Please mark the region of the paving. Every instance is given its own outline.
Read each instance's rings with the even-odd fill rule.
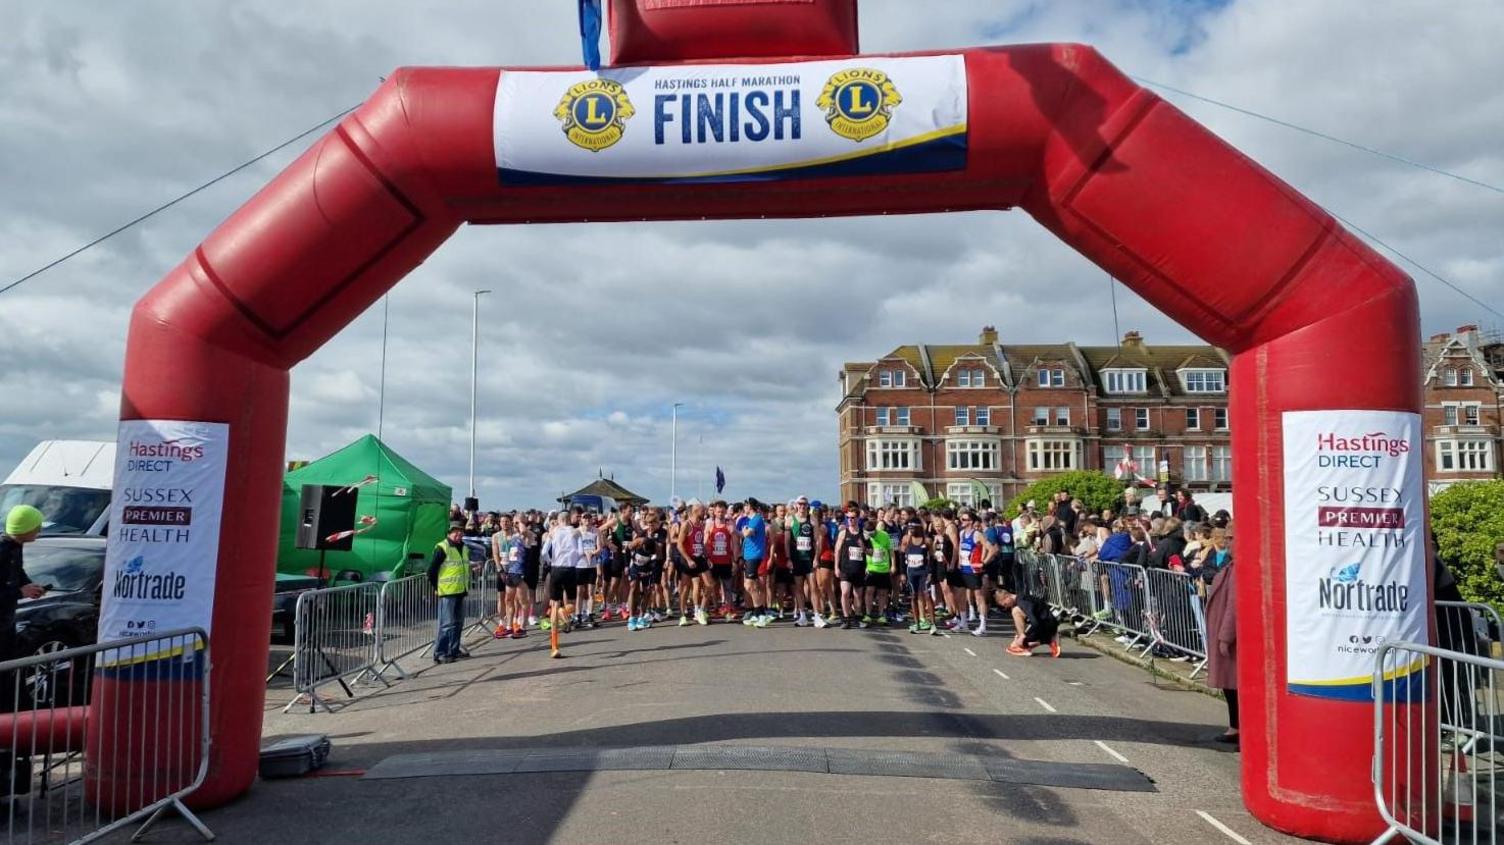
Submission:
[[[1296,842],[1257,824],[1240,806],[1237,755],[1210,741],[1225,726],[1223,703],[1067,640],[1061,659],[1010,657],[1006,627],[984,638],[913,636],[902,630],[797,630],[786,621],[760,631],[732,623],[627,633],[619,624],[565,636],[565,660],[549,660],[546,636],[483,643],[471,659],[440,667],[410,659],[411,677],[388,688],[366,687],[335,713],[280,712],[291,692],[270,690],[263,729],[267,738],[314,732],[330,734],[335,750],[321,777],[260,782],[245,798],[203,816],[222,842],[403,843],[462,837],[479,842],[864,842],[1137,843]],[[175,821],[150,834],[152,842],[194,842],[188,827]]]

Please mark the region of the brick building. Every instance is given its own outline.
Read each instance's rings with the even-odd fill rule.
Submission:
[[[1425,405],[1423,428],[1428,485],[1433,492],[1461,480],[1498,478],[1501,466],[1501,426],[1504,422],[1504,334],[1481,332],[1476,324],[1459,327],[1456,332],[1433,335],[1423,346],[1422,368],[1425,382]]]
[[[840,490],[844,500],[913,502],[915,481],[930,495],[970,502],[979,483],[994,501],[1006,501],[1032,481],[1063,471],[1081,468],[1111,473],[1126,457],[1143,476],[1162,477],[1196,491],[1230,491],[1231,449],[1227,407],[1227,354],[1204,345],[1151,346],[1136,332],[1127,332],[1120,346],[1005,345],[988,326],[973,345],[903,345],[875,362],[846,363],[840,376],[842,398],[838,406]],[[1425,381],[1424,454],[1430,491],[1461,480],[1499,478],[1504,467],[1504,334],[1481,332],[1477,326],[1462,326],[1454,333],[1435,334],[1423,345],[1422,367]]]
[[[1046,345],[1006,345],[986,326],[975,345],[903,345],[874,362],[847,363],[840,374],[842,398],[838,406],[841,496],[860,500],[913,502],[915,481],[930,495],[971,502],[979,484],[993,500],[1005,501],[1033,481],[1068,469],[1111,471],[1126,457],[1147,477],[1167,477],[1194,490],[1230,490],[1231,458],[1227,410],[1227,354],[1207,345],[1154,346],[1130,331],[1118,347],[1084,347],[1069,343]]]

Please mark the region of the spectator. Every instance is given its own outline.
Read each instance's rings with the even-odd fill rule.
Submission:
[[[1205,546],[1201,550],[1198,558],[1190,562],[1189,569],[1205,583],[1210,585],[1219,571],[1230,564],[1232,560],[1231,543],[1231,531],[1227,528],[1213,528]]]
[[[1208,684],[1222,691],[1227,705],[1229,726],[1226,732],[1216,737],[1214,741],[1232,745],[1236,749],[1239,745],[1239,718],[1237,686],[1236,625],[1236,597],[1233,565],[1229,554],[1226,564],[1218,569],[1212,584],[1206,611],[1206,627],[1208,638]]]
[[[1183,522],[1193,522],[1198,523],[1206,521],[1207,517],[1205,510],[1194,501],[1192,493],[1186,489],[1182,488],[1176,491],[1176,515]]]
[[[1143,510],[1159,516],[1166,517],[1175,515],[1176,509],[1176,503],[1170,496],[1168,484],[1160,483],[1155,488],[1155,499],[1151,500]]]
[[[1152,551],[1149,557],[1149,567],[1184,571],[1185,567],[1183,554],[1187,543],[1180,520],[1175,517],[1169,517],[1162,522]]]

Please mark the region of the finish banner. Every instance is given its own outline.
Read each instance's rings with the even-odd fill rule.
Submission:
[[[502,71],[494,113],[494,142],[500,181],[507,185],[553,185],[579,183],[735,182],[940,171],[965,168],[967,155],[967,77],[962,55],[893,58],[867,57],[843,60],[770,64],[631,67],[586,71]]]
[[[229,427],[223,423],[138,420],[120,422],[98,637],[100,641],[154,637],[169,630],[196,627],[210,632],[226,474]],[[171,655],[154,653],[157,643],[130,656],[133,663]],[[123,660],[121,651],[102,654],[102,664]]]
[[[1425,510],[1420,416],[1407,412],[1345,410],[1284,412],[1283,422],[1286,588],[1286,662],[1289,693],[1350,701],[1372,701],[1371,682],[1377,650],[1383,643],[1400,640],[1428,644]],[[1420,684],[1418,688],[1397,693],[1418,700],[1425,698],[1423,659],[1388,674],[1388,697],[1393,698],[1399,685]]]

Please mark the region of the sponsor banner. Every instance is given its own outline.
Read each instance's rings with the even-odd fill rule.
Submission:
[[[1283,413],[1286,603],[1285,609],[1287,689],[1296,695],[1371,702],[1371,681],[1377,649],[1384,643],[1399,640],[1428,644],[1426,557],[1420,416],[1406,412],[1348,410]],[[1391,698],[1397,686],[1419,684],[1410,696],[1424,698],[1424,659],[1394,671],[1387,689]]]
[[[964,169],[967,151],[967,80],[963,56],[865,57],[835,61],[616,68],[598,71],[502,71],[494,113],[494,143],[500,180],[507,185],[552,185],[578,183],[756,181]]]
[[[150,638],[168,630],[195,627],[210,631],[226,473],[229,430],[227,424],[186,421],[137,420],[120,423],[98,639],[102,642],[119,639]],[[155,652],[156,645],[129,655],[132,662],[173,656]],[[102,655],[103,666],[125,661],[123,650]]]

